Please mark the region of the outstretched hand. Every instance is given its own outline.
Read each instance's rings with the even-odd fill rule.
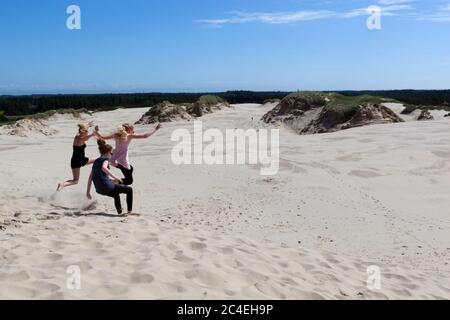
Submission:
[[[88,127],[90,128],[94,125],[94,121],[90,121],[89,123],[88,121]]]

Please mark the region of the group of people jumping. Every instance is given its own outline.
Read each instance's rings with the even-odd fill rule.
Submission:
[[[79,181],[81,168],[85,166],[92,165],[92,169],[88,181],[86,195],[88,199],[92,199],[91,192],[92,182],[98,194],[113,198],[117,212],[120,216],[122,213],[120,194],[126,194],[127,210],[127,214],[131,214],[133,209],[133,189],[129,186],[133,184],[133,173],[134,169],[129,162],[129,147],[131,142],[135,139],[146,139],[150,137],[162,127],[159,123],[153,131],[143,134],[136,134],[132,125],[126,123],[120,126],[115,133],[105,136],[101,134],[97,125],[91,133],[88,132],[93,126],[93,122],[89,122],[87,125],[81,124],[78,125],[78,132],[73,141],[73,152],[71,160],[71,164],[73,179],[58,183],[57,192],[66,187],[77,185]],[[85,156],[86,142],[93,137],[97,139],[100,157],[96,158],[89,158]],[[122,171],[123,178],[118,177],[110,169],[110,165]],[[115,148],[105,142],[113,138],[115,142]]]

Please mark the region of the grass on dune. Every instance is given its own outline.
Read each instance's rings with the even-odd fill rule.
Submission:
[[[65,114],[78,115],[84,113],[90,113],[90,111],[86,109],[60,109],[56,110],[50,110],[42,113],[38,113],[27,117],[27,118],[38,119],[46,119],[55,115],[60,114]]]
[[[203,116],[204,112],[210,108],[210,107],[223,103],[227,103],[227,101],[222,98],[219,97],[214,95],[203,95],[193,104],[189,104],[187,105],[185,104],[187,112],[192,115],[199,117]]]
[[[388,102],[396,102],[395,100],[383,98],[382,97],[367,95],[356,96],[350,97],[352,96],[346,96],[339,94],[330,94],[330,101],[327,106],[328,110],[345,115],[351,114],[355,112],[360,105],[371,104],[380,104]]]
[[[86,109],[82,108],[84,109],[66,109],[50,110],[45,112],[33,114],[34,115],[20,116],[5,116],[4,111],[0,111],[0,124],[4,125],[6,124],[10,124],[23,119],[33,119],[44,120],[58,114],[69,114],[77,116],[80,114],[85,113],[90,113],[90,111]]]
[[[369,104],[379,104],[389,102],[397,102],[396,100],[375,96],[368,95],[352,96],[347,96],[337,93],[323,92],[305,91],[303,92],[295,92],[288,95],[283,99],[286,102],[294,100],[302,100],[313,106],[323,106],[327,112],[333,113],[340,117],[345,118],[351,117],[357,110],[360,105]]]
[[[224,103],[227,102],[223,99],[217,96],[213,95],[204,95],[199,98],[196,103],[202,105],[210,106],[215,105],[220,103]]]
[[[324,106],[327,102],[327,95],[326,93],[310,91],[305,91],[303,92],[295,92],[290,94],[285,97],[282,101],[291,100],[302,100],[307,102],[308,104],[313,105]]]
[[[11,120],[7,120],[9,119],[5,116],[5,112],[4,111],[0,111],[0,124],[4,124],[9,122]]]

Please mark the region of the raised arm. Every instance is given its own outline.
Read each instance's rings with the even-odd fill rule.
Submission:
[[[108,167],[109,163],[109,161],[105,160],[102,165],[102,171],[110,177],[115,181],[118,183],[122,183],[122,179],[116,176],[110,171]]]
[[[96,125],[95,130],[93,134],[95,135],[99,138],[105,140],[109,140],[114,138],[114,134],[107,135],[105,136],[101,135],[99,131],[99,127],[97,126]]]
[[[87,134],[86,136],[79,137],[79,136],[78,134],[79,139],[81,139],[83,143],[85,143],[91,138],[95,136],[95,132],[94,130],[91,134]],[[93,127],[94,123],[95,122],[91,121],[86,125],[88,129],[92,127]]]
[[[96,136],[96,134],[94,130],[92,133],[87,135],[85,139],[86,141],[95,136]]]
[[[87,187],[86,196],[90,201],[92,198],[91,194],[90,191],[91,193],[92,179],[93,175],[93,171],[91,169],[91,173],[89,177]]]
[[[128,137],[135,139],[146,139],[150,137],[155,133],[161,128],[161,124],[158,124],[153,131],[143,134],[132,134]]]

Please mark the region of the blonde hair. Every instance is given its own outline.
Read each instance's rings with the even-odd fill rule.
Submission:
[[[121,125],[118,130],[115,134],[115,138],[119,139],[124,140],[128,137],[128,130],[132,130],[134,129],[133,125],[132,125],[128,123],[125,123]]]
[[[78,124],[78,130],[79,134],[84,134],[88,133],[88,129],[87,129],[86,125],[82,124]]]
[[[134,126],[128,123],[124,123],[123,125],[122,123],[122,127],[123,127],[127,130],[134,130]]]
[[[125,140],[127,138],[128,134],[125,127],[124,126],[120,126],[118,130],[115,134],[114,137],[117,139]]]
[[[105,140],[101,139],[98,139],[97,142],[99,149],[100,154],[103,155],[112,152],[113,148],[111,145],[107,144]]]

